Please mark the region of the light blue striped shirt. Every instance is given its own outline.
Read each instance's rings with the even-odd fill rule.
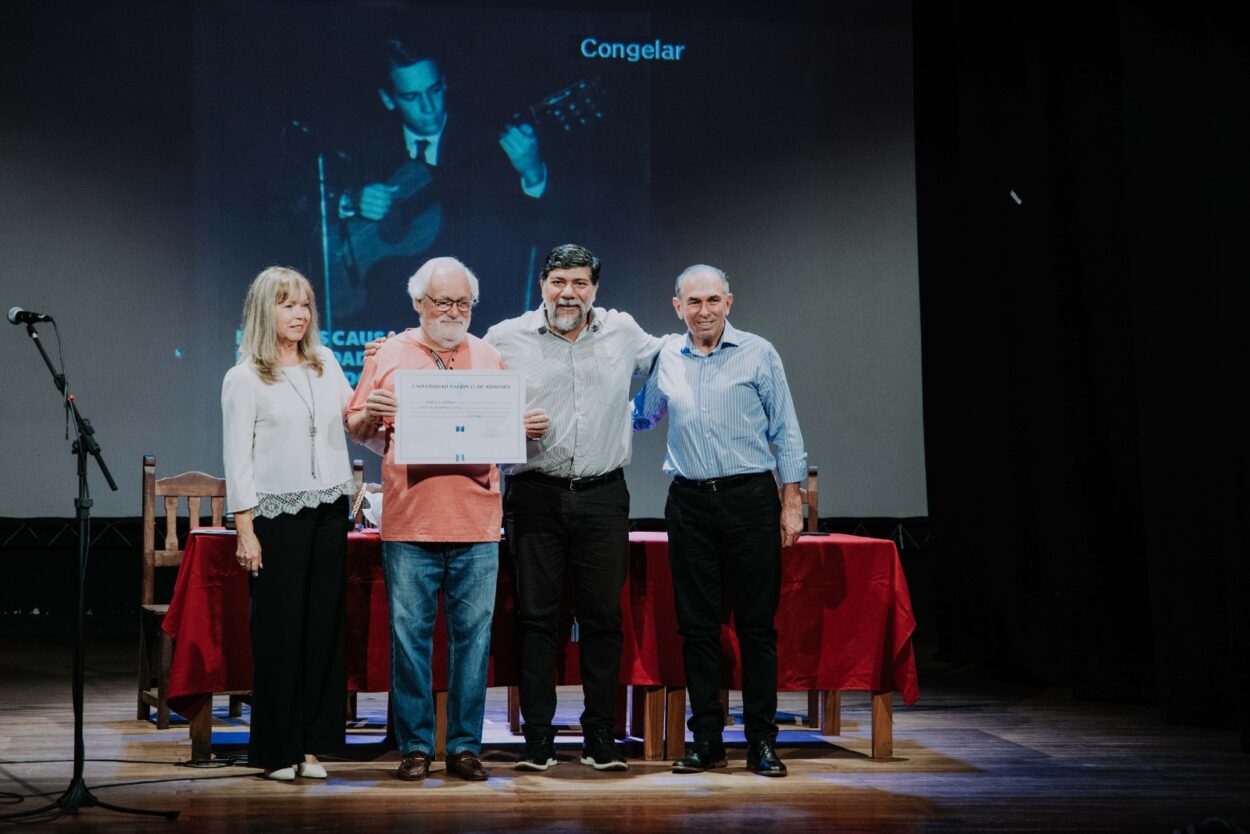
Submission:
[[[669,415],[665,472],[699,480],[776,470],[781,483],[799,483],[806,475],[806,455],[797,418],[781,360],[775,348],[764,338],[736,329],[727,320],[720,342],[707,356],[694,349],[689,334],[667,336],[650,376],[633,401],[633,424],[636,432],[654,428],[668,411]]]

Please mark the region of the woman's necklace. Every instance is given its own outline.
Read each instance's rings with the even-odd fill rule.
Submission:
[[[305,399],[295,384],[285,372],[283,376],[290,385],[306,408],[309,416],[310,456],[310,466],[312,478],[316,479],[317,475],[316,468],[316,451],[315,440],[317,432],[315,417],[315,398],[310,375],[309,377],[306,368],[304,375],[308,382],[309,394],[309,399]]]

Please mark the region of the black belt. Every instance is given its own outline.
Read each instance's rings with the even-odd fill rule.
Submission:
[[[624,475],[621,467],[602,475],[585,477],[565,478],[552,476],[532,470],[510,476],[514,480],[531,481],[537,483],[553,486],[568,491],[582,491],[623,479]]]
[[[680,486],[707,492],[718,492],[744,483],[750,480],[765,477],[773,478],[771,472],[755,472],[702,480],[689,479],[679,476],[674,476],[674,482]]]

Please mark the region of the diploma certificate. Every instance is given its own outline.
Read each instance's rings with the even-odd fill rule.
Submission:
[[[395,445],[394,462],[401,464],[451,464],[516,463],[526,461],[526,443],[522,416],[525,400],[525,380],[522,372],[474,370],[455,371],[435,370],[422,371],[408,370],[395,373],[397,408],[393,441]]]

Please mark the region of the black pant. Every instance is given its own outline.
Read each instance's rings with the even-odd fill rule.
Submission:
[[[347,497],[337,501],[273,518],[255,518],[254,528],[261,545],[263,567],[251,586],[251,631],[254,667],[249,760],[253,766],[274,769],[302,762],[305,754],[337,750],[344,743],[346,694],[345,644]]]
[[[622,642],[620,599],[628,568],[628,529],[629,493],[623,479],[575,492],[546,483],[516,477],[508,480],[504,502],[506,535],[513,558],[517,608],[519,691],[526,738],[551,734],[556,705],[555,663],[566,568],[570,574],[575,615],[578,626],[584,708],[580,721],[584,730],[613,727]]]
[[[708,492],[675,483],[670,487],[666,508],[670,561],[679,630],[684,639],[683,658],[692,713],[688,725],[696,741],[721,741],[725,717],[720,697],[722,679],[720,630],[723,618],[724,586],[728,582],[735,629],[741,651],[745,733],[749,743],[776,737],[777,663],[775,618],[780,592],[780,501],[772,475],[765,473],[718,492]]]

